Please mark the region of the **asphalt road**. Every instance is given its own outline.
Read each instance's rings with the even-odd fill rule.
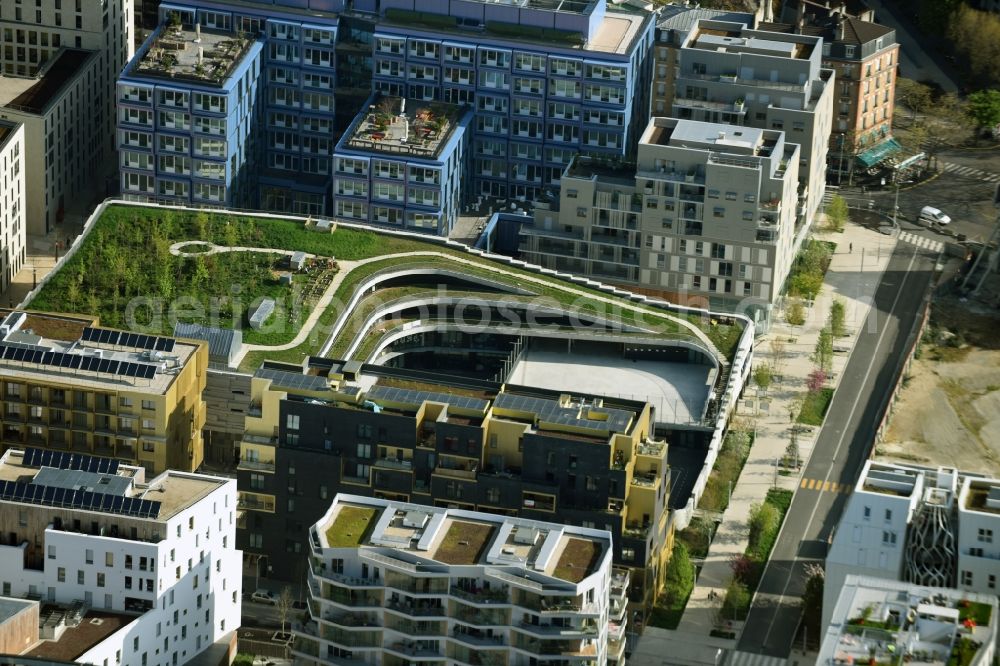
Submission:
[[[940,152],[937,157],[942,170],[937,177],[909,189],[901,189],[899,195],[900,214],[907,220],[915,221],[922,207],[928,205],[939,208],[953,219],[949,228],[953,233],[965,235],[969,240],[985,240],[993,230],[997,214],[992,202],[996,181],[1000,176],[1000,150],[949,150]],[[862,193],[859,187],[845,187],[840,192],[854,206],[866,201],[873,201],[876,210],[891,214],[895,199],[895,190],[891,186],[881,190],[868,190]],[[923,235],[945,241],[950,238],[924,227]]]
[[[875,295],[874,305],[854,348],[805,471],[803,477],[853,486],[868,456],[894,373],[902,355],[903,345],[933,273],[936,254],[901,241],[897,246]],[[805,582],[804,570],[807,564],[825,558],[826,544],[841,516],[848,496],[837,492],[799,489],[795,495],[764,574],[739,643],[739,650],[779,657],[788,657],[800,615],[799,605]]]

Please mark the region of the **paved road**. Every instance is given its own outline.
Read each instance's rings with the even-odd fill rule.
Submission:
[[[874,431],[913,319],[932,276],[936,253],[902,241],[897,246],[875,295],[875,302],[849,361],[803,477],[812,481],[797,491],[766,569],[739,644],[739,650],[787,658],[800,615],[799,600],[804,588],[804,570],[807,563],[825,558],[827,541],[840,518],[848,496],[842,489],[852,487],[859,475],[874,439]]]

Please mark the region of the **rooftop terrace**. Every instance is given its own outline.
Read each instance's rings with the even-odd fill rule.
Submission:
[[[90,609],[77,626],[68,627],[57,640],[45,640],[26,653],[27,656],[72,662],[103,641],[109,636],[136,620],[136,616]],[[43,606],[40,613],[43,617],[52,610],[52,606]]]
[[[216,86],[221,86],[238,65],[252,44],[252,40],[232,33],[201,29],[191,30],[165,25],[151,37],[152,43],[136,62],[131,73],[137,75],[176,79]]]
[[[816,39],[804,40],[798,36],[764,32],[750,29],[735,23],[703,21],[693,32],[687,42],[689,48],[729,53],[741,53],[762,55],[792,59],[809,59],[813,49]]]
[[[471,565],[514,566],[577,584],[595,571],[609,551],[611,541],[600,532],[525,519],[340,494],[336,497],[327,515],[314,527],[321,548],[348,547],[389,548],[432,561],[453,565]],[[367,526],[359,531],[357,518],[364,515]],[[350,540],[343,537],[346,529],[352,533]]]
[[[95,53],[91,51],[72,49],[61,49],[42,68],[35,77],[17,77],[0,75],[0,105],[14,110],[35,114],[41,114],[83,67]]]
[[[347,148],[360,151],[385,153],[431,159],[439,157],[441,150],[454,131],[461,112],[459,108],[453,105],[439,102],[428,103],[417,100],[384,96],[375,99],[374,103],[361,113],[346,135],[342,145]]]
[[[867,577],[849,576],[842,589],[816,663],[825,665],[858,663],[900,663],[901,656],[909,664],[966,666],[985,653],[980,650],[995,640],[996,598],[955,590],[926,588],[907,583]]]
[[[964,508],[969,510],[1000,515],[1000,481],[992,480],[971,480],[965,498]]]

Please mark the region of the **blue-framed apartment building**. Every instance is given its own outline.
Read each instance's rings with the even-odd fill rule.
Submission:
[[[468,176],[461,185],[463,203],[481,196],[499,199],[535,200],[556,184],[570,159],[579,152],[625,157],[633,154],[647,117],[654,15],[608,10],[607,0],[437,0],[418,4],[409,0],[278,0],[272,4],[238,3],[233,0],[195,0],[161,5],[161,19],[177,14],[184,25],[259,37],[263,43],[260,72],[260,159],[254,172],[260,192],[255,207],[306,214],[336,214],[333,160],[334,148],[373,92],[425,102],[439,102],[470,107]]]
[[[196,28],[183,24],[160,26],[140,48],[120,76],[117,87],[117,120],[121,190],[125,196],[153,197],[177,203],[240,207],[256,206],[256,179],[260,104],[258,99],[262,41],[229,31]]]
[[[338,217],[446,236],[452,231],[461,211],[462,185],[467,176],[470,126],[473,114],[469,108],[437,102],[422,102],[373,94],[339,142],[334,155],[334,214]]]

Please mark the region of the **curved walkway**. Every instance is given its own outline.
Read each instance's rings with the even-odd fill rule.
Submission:
[[[234,362],[241,363],[246,354],[255,351],[282,351],[294,348],[305,342],[320,318],[332,301],[337,290],[347,275],[353,270],[365,264],[386,259],[416,257],[435,257],[473,266],[482,266],[481,262],[441,252],[406,252],[372,257],[354,261],[338,260],[339,270],[315,306],[295,337],[290,342],[279,345],[259,345],[243,344]],[[635,312],[667,318],[688,329],[721,362],[726,361],[714,344],[702,330],[687,320],[662,311],[633,304],[619,297],[603,296],[562,284],[555,280],[519,273],[497,266],[492,270],[526,281],[550,287],[554,286],[566,292],[613,305]],[[207,253],[182,254],[181,246],[190,245],[191,241],[173,244],[169,251],[177,256],[195,256],[232,251],[251,251],[292,255],[294,251],[260,248],[230,247],[215,246]]]
[[[169,248],[171,255],[187,258],[233,252],[252,252],[270,254],[277,254],[289,256],[295,255],[297,251],[265,248],[238,246],[223,246],[205,241],[183,241],[172,244]],[[189,246],[204,247],[210,248],[206,251],[186,252],[182,248]],[[303,253],[306,258],[317,258],[316,254]]]

